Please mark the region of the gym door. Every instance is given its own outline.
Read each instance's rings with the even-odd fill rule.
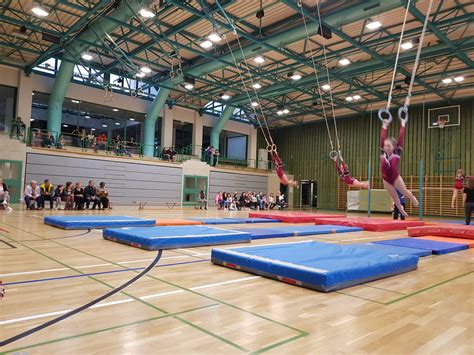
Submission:
[[[302,207],[306,207],[317,208],[317,182],[313,180],[302,180],[300,183],[300,199],[301,205]]]

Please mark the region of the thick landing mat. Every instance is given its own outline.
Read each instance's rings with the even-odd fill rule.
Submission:
[[[335,221],[334,219],[328,218],[315,218],[315,224],[318,225],[337,224],[337,225],[358,227],[362,228],[367,231],[387,231],[404,230],[408,227],[423,226],[424,222],[408,220],[403,221],[399,220],[395,220],[387,218],[380,218],[374,217],[370,218],[366,217],[359,218],[339,218]]]
[[[431,236],[450,237],[461,238],[474,239],[474,229],[470,226],[448,225],[431,225],[427,226],[408,228],[408,235],[412,237],[425,236]]]
[[[176,226],[195,225],[200,225],[204,224],[200,221],[195,221],[180,219],[161,219],[156,221],[156,225],[159,226]]]
[[[447,237],[425,236],[427,237],[418,237],[418,239],[421,239],[435,241],[453,243],[459,244],[466,245],[470,248],[474,248],[474,240],[468,239],[448,237]]]
[[[244,223],[251,223],[249,224],[256,223],[277,223],[281,221],[277,219],[259,218],[252,218],[248,217],[250,218],[224,218],[224,220],[235,220],[237,219],[243,222]]]
[[[242,219],[238,218],[188,218],[190,219],[188,220],[201,222],[202,224],[209,225],[230,224],[241,224],[246,222]]]
[[[152,250],[167,249],[189,247],[212,245],[240,243],[250,242],[250,233],[203,226],[164,226],[162,227],[134,228],[119,228],[105,229],[103,232],[103,238],[109,240],[133,246],[141,249]]]
[[[244,232],[249,232],[252,239],[264,239],[268,238],[291,237],[323,234],[342,233],[359,231],[363,230],[360,228],[350,227],[330,225],[318,226],[310,225],[312,226],[299,226],[294,225],[290,226],[280,226],[277,228],[242,228],[237,230]]]
[[[379,250],[373,247],[356,244],[341,245],[317,242],[301,242],[227,249],[212,249],[211,259],[213,263],[231,268],[248,272],[296,285],[327,292],[336,290],[413,270],[417,268],[419,257],[412,255],[400,255],[389,248]]]
[[[313,223],[316,218],[344,218],[346,215],[336,214],[312,214],[297,212],[272,212],[274,213],[268,212],[249,212],[249,218],[260,218],[277,219],[285,223]]]
[[[85,216],[48,216],[44,218],[44,223],[56,227],[64,229],[90,229],[99,228],[99,229],[111,227],[148,226],[155,226],[156,221],[152,219],[145,219],[127,216],[89,216],[83,215]]]
[[[420,238],[397,238],[399,239],[386,240],[374,242],[373,244],[379,244],[395,246],[410,248],[423,249],[431,250],[432,254],[444,254],[459,251],[465,249],[467,249],[467,245],[463,244],[452,243],[419,239]]]
[[[404,247],[400,247],[389,245],[369,243],[363,243],[365,244],[360,244],[369,247],[375,248],[377,250],[385,251],[388,253],[395,253],[399,255],[414,255],[420,257],[422,257],[432,255],[432,251],[427,249],[421,249]],[[390,249],[385,249],[385,248],[389,248]]]
[[[474,227],[474,225],[465,226],[465,221],[461,220],[433,220],[429,222],[431,223],[452,224],[464,226],[469,227]]]

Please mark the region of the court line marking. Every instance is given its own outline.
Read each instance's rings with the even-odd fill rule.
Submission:
[[[0,321],[0,325],[4,325],[24,321],[58,315],[64,314],[71,311],[71,309],[64,310],[21,317],[2,321]],[[237,283],[255,279],[258,278],[262,278],[259,276],[252,277],[247,277],[218,283],[208,284],[198,286],[190,288],[191,290],[196,289],[200,289],[207,288],[234,283]],[[179,290],[169,291],[160,293],[143,296],[138,297],[139,299],[144,300],[166,296],[186,292],[181,289]],[[118,304],[125,303],[133,302],[135,300],[128,297],[128,299],[97,304],[89,308],[91,309],[104,307]]]
[[[0,277],[5,277],[23,275],[33,274],[44,273],[59,271],[70,270],[69,268],[58,268],[54,269],[48,269],[32,271],[19,272],[17,273],[0,274]],[[71,266],[78,269],[82,269],[96,267],[107,266],[114,265],[111,263],[105,263],[101,264],[90,265],[80,266]],[[127,264],[143,262],[151,261],[154,259],[143,259],[141,260],[137,260],[122,262],[118,262],[118,264]],[[174,256],[164,257],[160,260],[166,259],[169,259],[184,258],[189,256]]]

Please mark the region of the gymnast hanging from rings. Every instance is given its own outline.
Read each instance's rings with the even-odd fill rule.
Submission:
[[[401,157],[401,153],[403,149],[403,145],[405,132],[405,127],[408,120],[408,112],[406,107],[401,107],[398,113],[401,124],[398,140],[392,137],[387,138],[387,130],[392,120],[392,116],[388,110],[379,110],[379,117],[382,122],[381,137],[381,146],[382,154],[380,157],[382,176],[384,188],[388,191],[392,199],[402,215],[406,217],[408,216],[403,207],[397,194],[397,190],[410,199],[414,207],[418,207],[419,204],[415,196],[407,188],[403,179],[400,175],[398,169]]]
[[[356,179],[351,176],[347,165],[343,159],[340,153],[335,152],[334,150],[334,154],[330,154],[330,158],[333,159],[338,175],[347,185],[358,188],[365,189],[369,189],[369,182],[367,181],[362,182]]]
[[[283,163],[277,152],[276,147],[276,145],[272,145],[268,150],[271,156],[272,161],[275,167],[277,175],[281,183],[281,184],[286,185],[293,187],[297,187],[298,186],[298,182],[294,180],[288,178],[283,169]]]

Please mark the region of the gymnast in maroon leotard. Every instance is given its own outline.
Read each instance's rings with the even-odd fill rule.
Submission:
[[[362,182],[356,179],[351,176],[347,165],[344,161],[340,156],[336,156],[333,160],[334,160],[336,168],[338,175],[347,185],[360,188],[367,189],[369,186],[368,182]],[[339,163],[339,158],[341,161],[341,163]]]
[[[463,190],[464,188],[464,180],[466,177],[464,172],[462,169],[458,169],[456,173],[455,182],[453,190],[452,201],[451,208],[455,208],[456,199],[459,192]]]
[[[382,153],[380,157],[382,176],[384,187],[389,193],[392,199],[402,215],[406,217],[407,215],[398,197],[397,190],[410,199],[415,208],[419,206],[418,202],[414,195],[407,189],[402,177],[400,175],[398,169],[401,157],[401,153],[403,149],[403,145],[405,132],[405,127],[407,120],[401,119],[401,126],[398,140],[392,137],[387,138],[387,132],[390,121],[383,119],[383,124],[381,132],[381,145]]]
[[[279,178],[281,183],[285,185],[289,185],[290,186],[295,187],[299,184],[298,183],[297,181],[288,179],[283,169],[283,164],[281,159],[276,151],[271,151],[270,153],[273,163],[274,163],[277,175]]]

